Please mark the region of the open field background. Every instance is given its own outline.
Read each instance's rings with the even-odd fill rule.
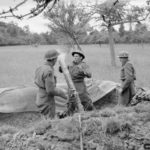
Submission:
[[[0,88],[25,84],[26,85],[34,85],[33,81],[34,77],[34,72],[36,68],[37,67],[43,62],[43,58],[45,51],[51,48],[62,48],[59,46],[53,45],[51,46],[41,46],[37,47],[25,46],[14,46],[0,47]],[[117,66],[118,67],[114,68],[110,65],[110,59],[109,46],[107,45],[102,45],[101,47],[98,45],[83,45],[82,47],[84,51],[87,58],[86,60],[89,65],[93,73],[93,78],[95,79],[106,80],[111,80],[119,83],[120,63],[117,57],[116,60]],[[146,87],[150,87],[150,50],[149,45],[142,45],[144,46],[133,44],[129,45],[128,43],[127,45],[121,44],[117,44],[119,45],[115,45],[116,55],[117,56],[119,52],[119,51],[126,50],[128,51],[131,57],[130,58],[134,65],[136,70],[137,75],[137,79],[136,84],[139,86]],[[62,74],[58,73],[58,82],[64,82],[64,79]],[[68,58],[67,62],[71,61],[71,56],[69,55],[66,57]],[[58,65],[57,63],[56,69],[56,73],[57,73]]]

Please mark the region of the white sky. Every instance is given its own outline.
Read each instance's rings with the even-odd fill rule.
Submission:
[[[26,25],[28,25],[30,29],[30,31],[39,33],[48,31],[49,30],[46,24],[49,22],[47,21],[49,20],[43,19],[42,14],[38,16],[30,19],[25,18],[27,19],[20,20],[13,18],[1,19],[0,21],[8,22],[12,21],[18,24],[18,26],[23,27]],[[16,5],[14,4],[18,4],[21,1],[23,0],[0,0],[0,13],[2,9],[7,10],[11,7],[10,6],[12,7]],[[29,10],[35,6],[35,2],[34,4],[33,0],[28,0],[28,2],[19,9],[19,13],[26,14],[24,13],[31,11]]]
[[[39,15],[39,16],[29,19],[24,19],[20,21],[20,20],[13,18],[5,19],[1,19],[0,21],[8,22],[12,21],[18,24],[18,26],[22,27],[26,25],[28,25],[30,29],[31,32],[35,32],[39,33],[49,31],[49,30],[46,24],[48,23],[48,20],[44,19],[43,19],[42,15]],[[5,9],[6,10],[13,6],[17,3],[18,3],[23,0],[0,0],[0,13],[1,11],[1,10]],[[35,6],[33,0],[28,0],[28,2],[19,9],[19,13],[24,13],[29,11],[30,9],[31,8]],[[132,0],[134,5],[134,3],[136,4],[140,4],[140,5],[144,3],[145,3],[146,0]],[[102,2],[105,0],[99,0],[97,1],[102,1]]]

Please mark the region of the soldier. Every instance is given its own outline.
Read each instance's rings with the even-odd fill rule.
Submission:
[[[72,57],[73,55],[74,59],[71,65],[68,66],[69,71],[74,84],[77,91],[79,95],[81,102],[82,106],[83,104],[84,110],[93,110],[93,104],[88,92],[87,91],[86,84],[85,86],[84,78],[91,78],[92,75],[89,69],[89,67],[84,61],[83,63],[83,58],[84,60],[85,56],[82,51],[76,50],[72,52]],[[74,109],[75,105],[74,107],[75,104],[70,101],[69,104],[69,109]]]
[[[45,61],[45,63],[36,69],[35,74],[35,84],[37,85],[38,89],[37,97],[36,100],[36,104],[39,109],[39,110],[43,116],[47,119],[47,118],[51,118],[51,119],[55,117],[55,101],[54,96],[59,96],[63,98],[67,99],[67,97],[66,93],[62,90],[56,87],[56,77],[54,74],[54,67],[57,60],[57,58],[59,54],[55,49],[53,49],[46,52],[44,57]]]
[[[132,98],[135,94],[135,87],[134,80],[136,80],[135,71],[134,67],[133,66],[129,60],[129,56],[127,52],[121,52],[118,57],[119,57],[120,61],[122,66],[120,75],[121,81],[121,88],[119,98],[119,104],[127,106],[130,102]]]

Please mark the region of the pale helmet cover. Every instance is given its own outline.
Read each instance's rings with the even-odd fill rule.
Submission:
[[[72,56],[74,56],[74,54],[80,54],[78,55],[82,56],[83,60],[85,57],[84,52],[80,50],[76,49],[72,52]]]
[[[57,58],[59,56],[59,52],[55,49],[51,49],[47,51],[44,56],[44,59],[49,60],[51,60]]]
[[[124,51],[120,52],[118,57],[121,58],[128,58],[129,56],[128,52]]]

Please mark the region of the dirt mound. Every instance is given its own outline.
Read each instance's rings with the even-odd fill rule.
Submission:
[[[80,150],[81,133],[82,137],[84,150],[133,150],[137,150],[141,149],[142,150],[145,143],[150,143],[150,103],[144,102],[132,107],[121,107],[117,106],[112,108],[106,108],[102,110],[79,114],[76,114],[72,117],[68,117],[63,119],[49,120],[45,120],[39,119],[39,114],[33,114],[27,117],[25,113],[23,118],[24,122],[28,122],[29,124],[19,128],[19,123],[10,124],[6,126],[5,122],[0,128],[0,148],[15,150],[17,149],[28,150],[64,150]],[[81,128],[80,125],[80,121],[79,116],[81,116]]]

